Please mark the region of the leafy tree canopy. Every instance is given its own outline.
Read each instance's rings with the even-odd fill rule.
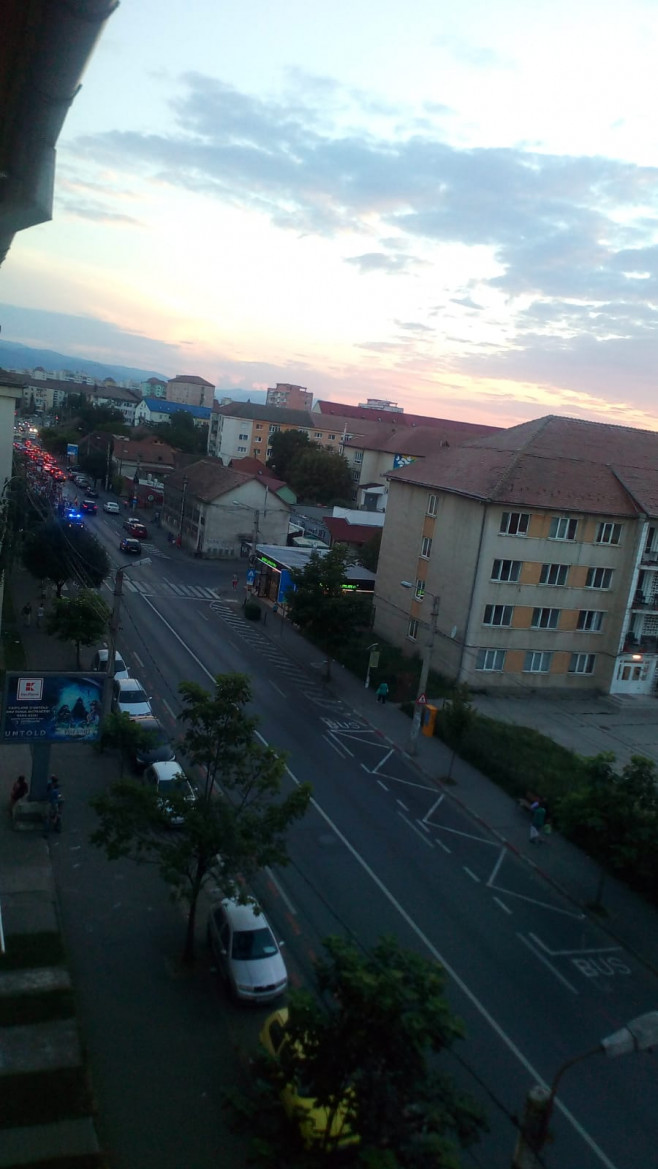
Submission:
[[[346,642],[367,618],[370,600],[353,590],[344,588],[350,555],[345,546],[338,544],[323,554],[314,550],[306,566],[291,573],[291,578],[296,590],[288,592],[286,599],[291,620],[331,654]]]
[[[205,454],[207,450],[207,426],[196,426],[190,414],[182,410],[171,415],[169,423],[157,424],[153,429],[157,435],[172,446],[183,452],[192,454],[196,453]]]
[[[73,578],[88,587],[98,588],[111,569],[109,559],[101,544],[86,529],[65,526],[56,520],[48,520],[40,525],[29,534],[24,543],[22,556],[24,565],[28,572],[39,580],[50,580],[56,585],[57,597],[61,596],[62,585]]]
[[[347,462],[343,456],[335,452],[309,445],[309,449],[301,451],[291,462],[287,481],[300,498],[325,505],[335,499],[349,499],[352,494],[352,478]]]
[[[383,532],[383,528],[376,528],[368,541],[362,547],[359,554],[359,559],[364,568],[374,573],[377,572],[378,561],[379,557]]]
[[[213,692],[207,692],[195,683],[185,682],[180,686],[183,703],[181,718],[188,726],[183,742],[192,763],[210,769],[193,803],[182,794],[167,795],[167,802],[183,823],[174,831],[164,832],[163,811],[154,792],[131,780],[122,780],[92,802],[99,816],[99,826],[90,839],[105,850],[109,860],[126,857],[156,865],[175,896],[186,900],[188,912],[183,961],[193,961],[196,911],[200,890],[209,879],[220,883],[224,895],[245,897],[243,882],[266,865],[288,863],[285,836],[290,823],[304,815],[310,799],[310,785],[301,785],[285,796],[282,792],[286,758],[275,749],[260,742],[255,735],[255,720],[246,714],[245,705],[251,698],[249,683],[244,675],[217,675]],[[221,793],[215,789],[221,779]]]
[[[349,1127],[361,1140],[340,1150],[340,1165],[385,1166],[391,1169],[458,1169],[459,1149],[475,1142],[487,1124],[477,1103],[459,1091],[436,1057],[464,1035],[462,1023],[450,1010],[445,995],[445,976],[441,967],[420,955],[403,949],[394,937],[383,937],[369,954],[350,941],[334,936],[324,942],[328,958],[315,964],[319,999],[306,990],[291,993],[288,1024],[289,1040],[281,1050],[279,1067],[272,1070],[276,1084],[304,1081],[305,1091],[332,1115],[339,1106],[347,1109]],[[319,1164],[331,1147],[330,1136],[317,1150]]]
[[[316,444],[312,444],[306,431],[288,430],[275,432],[271,437],[270,443],[271,455],[267,462],[267,467],[274,471],[278,478],[290,484],[291,469],[294,462],[300,454],[310,449],[319,449]]]
[[[76,668],[81,669],[80,654],[80,647],[92,645],[101,640],[108,627],[110,615],[110,611],[98,593],[85,588],[70,598],[58,598],[47,618],[46,625],[47,632],[61,640],[73,642],[76,648]]]
[[[119,775],[123,775],[124,766],[127,760],[134,757],[139,750],[156,744],[157,736],[155,732],[145,729],[139,720],[131,718],[125,711],[118,711],[109,714],[102,721],[97,748],[100,752],[110,749],[116,749],[119,754]]]

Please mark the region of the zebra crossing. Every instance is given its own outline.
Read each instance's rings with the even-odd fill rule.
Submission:
[[[218,601],[221,597],[221,592],[217,589],[199,585],[186,585],[170,581],[165,578],[160,578],[156,583],[137,577],[129,577],[125,575],[122,587],[127,591],[141,594],[149,597],[154,595],[178,597],[180,598],[213,601]]]
[[[348,713],[348,708],[342,700],[331,698],[322,684],[318,683],[300,668],[299,664],[278,649],[274,643],[228,605],[219,600],[212,603],[210,607],[241,639],[245,641],[274,667],[278,676],[283,678],[302,691],[306,698],[318,707],[338,713]]]

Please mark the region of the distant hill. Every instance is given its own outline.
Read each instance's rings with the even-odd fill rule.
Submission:
[[[17,343],[0,340],[0,367],[7,369],[33,369],[41,365],[45,370],[80,372],[99,382],[109,377],[119,381],[125,380],[144,381],[150,377],[156,377],[164,381],[169,380],[168,376],[153,370],[146,370],[119,365],[115,365],[64,355],[52,350],[35,348]]]

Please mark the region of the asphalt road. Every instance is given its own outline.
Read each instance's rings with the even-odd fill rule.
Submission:
[[[658,1006],[657,980],[445,799],[323,685],[320,667],[305,671],[285,655],[285,633],[279,646],[241,617],[230,583],[234,566],[199,562],[147,545],[154,564],[126,576],[120,649],[153,698],[154,710],[173,728],[178,709],[177,682],[191,678],[207,686],[218,671],[241,670],[251,674],[262,736],[289,753],[289,782],[312,780],[315,806],[290,835],[291,866],[259,881],[257,890],[282,938],[293,983],[306,981],[324,935],[344,931],[367,946],[386,933],[442,962],[448,973],[450,1003],[466,1023],[467,1039],[446,1057],[445,1068],[484,1102],[492,1130],[462,1162],[496,1169],[509,1166],[515,1139],[514,1121],[528,1087],[633,1017]],[[206,961],[193,977],[178,978],[175,961],[182,939],[182,921],[152,872],[125,865],[110,866],[84,843],[89,811],[80,806],[80,855],[59,849],[57,870],[83,1001],[87,996],[89,1035],[101,1108],[119,1166],[207,1166],[227,1141],[217,1106],[219,1092],[254,1041],[263,1014],[227,1006]],[[544,1165],[558,1169],[621,1169],[656,1163],[656,1060],[644,1055],[615,1064],[595,1056],[565,1076],[555,1116],[555,1141],[545,1150]],[[171,1133],[143,1136],[150,1093],[171,1095]],[[116,563],[127,561],[117,550],[122,518],[98,515],[94,524]],[[170,1052],[159,1049],[157,1019],[165,1013]],[[107,1027],[91,1006],[92,987],[108,1008]],[[127,1003],[125,985],[140,987]],[[181,1021],[171,1040],[170,1019]],[[125,1067],[125,1091],[117,1089]]]

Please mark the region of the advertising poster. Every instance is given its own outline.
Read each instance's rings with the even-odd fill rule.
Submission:
[[[76,673],[43,672],[39,673],[7,673],[5,688],[2,723],[0,738],[3,743],[22,743],[93,742],[99,737],[104,676]]]

